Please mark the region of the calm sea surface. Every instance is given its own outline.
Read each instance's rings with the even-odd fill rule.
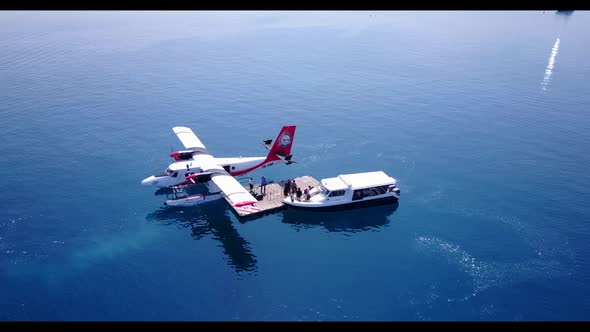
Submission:
[[[584,320],[590,316],[590,89],[590,12],[577,11],[568,17],[551,11],[477,12],[0,12],[0,320],[521,320]],[[251,172],[256,180],[262,175],[276,181],[307,174],[320,178],[346,173],[382,170],[399,180],[402,196],[399,205],[330,213],[285,210],[243,224],[222,200],[196,208],[163,209],[165,197],[139,184],[142,179],[167,167],[171,150],[183,148],[170,128],[179,125],[191,127],[216,157],[265,156],[262,139],[274,139],[283,124],[298,125],[292,152],[299,163]]]

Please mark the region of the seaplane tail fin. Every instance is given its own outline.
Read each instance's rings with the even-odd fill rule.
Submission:
[[[290,161],[291,157],[291,148],[293,143],[296,127],[292,125],[290,126],[283,126],[277,138],[271,148],[267,157],[267,161],[282,160],[289,163],[293,163]]]

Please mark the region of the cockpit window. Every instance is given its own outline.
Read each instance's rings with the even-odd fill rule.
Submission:
[[[330,191],[325,187],[321,184],[318,184],[320,185],[317,185],[316,189],[320,195],[326,196],[329,195]]]
[[[165,170],[165,173],[168,175],[172,175],[173,171],[172,170],[168,168],[168,169]]]

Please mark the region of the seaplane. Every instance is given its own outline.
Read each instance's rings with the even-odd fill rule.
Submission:
[[[182,187],[197,184],[206,184],[209,193],[205,195],[199,195],[187,196],[166,201],[165,205],[188,206],[220,198],[225,196],[230,204],[237,207],[254,205],[258,200],[241,185],[235,177],[246,174],[260,168],[264,168],[279,164],[285,164],[289,165],[293,163],[291,152],[296,126],[283,126],[273,145],[272,139],[264,140],[263,144],[269,151],[267,157],[244,157],[216,158],[211,155],[205,146],[190,128],[184,127],[173,127],[173,131],[184,146],[185,150],[175,151],[169,155],[175,160],[166,170],[161,173],[150,176],[141,181],[141,185],[164,188],[168,187],[173,188],[175,193]]]

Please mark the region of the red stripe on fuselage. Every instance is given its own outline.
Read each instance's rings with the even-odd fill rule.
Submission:
[[[259,164],[247,169],[230,173],[230,175],[235,176],[233,177],[245,174],[263,166],[264,165],[275,160],[279,160],[281,159],[275,156],[273,156],[277,159],[268,160],[271,158],[267,158],[266,160]]]
[[[267,164],[281,159],[277,157],[277,156],[273,154],[272,156],[270,155],[262,162],[261,163],[249,168],[242,170],[234,172],[230,172],[229,174],[234,177],[237,176],[245,174],[255,170]],[[200,182],[194,183],[190,181],[185,181],[175,185],[185,186],[184,185],[200,184]],[[199,174],[193,174],[193,177],[195,177]]]

